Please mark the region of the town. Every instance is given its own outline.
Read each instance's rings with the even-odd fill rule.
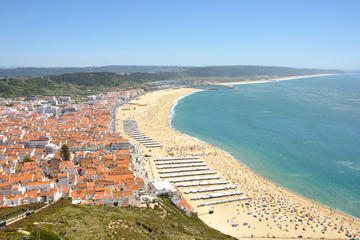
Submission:
[[[92,96],[88,96],[86,100],[81,102],[72,100],[70,96],[50,97],[33,97],[1,106],[0,111],[0,203],[2,207],[42,202],[50,203],[62,198],[71,198],[74,204],[88,204],[101,205],[112,204],[116,206],[140,205],[140,194],[146,192],[147,187],[142,178],[136,176],[131,154],[131,147],[129,141],[116,132],[116,107],[144,93],[144,89],[133,89],[128,91],[114,92]]]

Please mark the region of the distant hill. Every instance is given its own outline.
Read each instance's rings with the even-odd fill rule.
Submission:
[[[17,239],[38,239],[39,233],[42,239],[50,239],[54,240],[67,239],[85,240],[92,239],[136,239],[149,240],[154,239],[163,240],[180,239],[193,240],[218,239],[224,240],[233,238],[211,228],[204,223],[196,216],[188,216],[179,210],[167,199],[159,199],[159,203],[155,209],[148,208],[103,206],[77,205],[72,205],[70,200],[60,200],[51,205],[47,208],[0,230],[0,239],[16,240]],[[0,212],[5,210],[7,208],[2,208]],[[21,232],[17,231],[20,229],[24,230]]]
[[[298,75],[310,74],[331,73],[344,73],[338,70],[314,69],[306,69],[283,67],[261,66],[242,65],[236,66],[217,66],[195,67],[169,66],[147,66],[125,65],[108,65],[110,66],[90,67],[64,67],[54,68],[32,67],[2,68],[0,68],[0,78],[9,77],[37,77],[53,75],[59,75],[67,73],[92,72],[97,72],[126,73],[142,72],[149,73],[153,73],[171,71],[183,72],[185,77],[238,77],[243,76],[266,75],[277,75],[281,76]]]
[[[239,66],[218,66],[196,67],[190,67],[184,68],[184,75],[190,77],[235,77],[258,76],[290,76],[299,75],[322,74],[340,74],[345,73],[340,70],[318,69],[293,68],[287,67],[260,66],[241,65]]]
[[[167,71],[160,71],[160,66],[157,72],[142,72],[122,73],[122,74],[111,72],[86,72],[68,73],[57,75],[50,75],[38,77],[8,77],[0,78],[0,96],[5,97],[15,97],[35,95],[69,95],[78,97],[110,91],[140,87],[140,86],[153,84],[155,86],[164,84],[181,83],[177,85],[193,85],[223,82],[240,81],[289,76],[319,74],[341,74],[345,72],[338,70],[310,69],[305,69],[282,67],[256,66],[211,66],[207,67],[185,67],[182,69]],[[119,66],[102,67],[108,70],[116,70]]]
[[[138,72],[127,74],[119,74],[107,72],[75,73],[70,73],[59,75],[54,75],[41,77],[25,78],[6,78],[0,79],[0,96],[5,97],[16,97],[38,95],[65,95],[78,96],[78,97],[95,94],[102,93],[107,91],[124,90],[132,88],[136,88],[146,83],[161,80],[173,79],[177,77],[177,73],[169,71],[171,72],[145,73]]]
[[[108,65],[110,66],[90,67],[60,67],[56,68],[52,67],[48,68],[42,67],[27,67],[5,68],[0,68],[0,77],[36,77],[52,75],[59,75],[67,73],[88,72],[103,72],[122,73],[145,72],[156,72],[169,71],[180,70],[184,67],[174,66],[147,66],[125,65]]]

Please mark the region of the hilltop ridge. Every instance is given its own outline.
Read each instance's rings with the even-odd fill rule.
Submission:
[[[52,75],[59,75],[69,73],[92,72],[108,72],[121,74],[138,72],[149,73],[166,72],[173,71],[183,73],[184,75],[192,77],[205,76],[211,77],[218,76],[234,77],[239,76],[247,76],[256,74],[258,75],[265,74],[263,75],[276,74],[282,75],[309,74],[334,73],[345,73],[341,70],[325,69],[295,68],[291,67],[266,66],[244,65],[214,66],[204,66],[200,67],[188,66],[148,66],[126,65],[106,65],[108,66],[90,67],[12,67],[8,68],[4,67],[0,67],[0,78],[13,77],[38,77]]]
[[[145,86],[156,87],[173,84],[190,86],[210,83],[225,82],[244,81],[303,75],[322,74],[340,74],[345,73],[341,70],[321,69],[312,69],[281,67],[240,65],[238,66],[219,66],[197,67],[143,67],[136,66],[132,67],[128,66],[128,70],[143,70],[144,72],[119,73],[119,69],[125,69],[125,66],[109,66],[94,68],[59,68],[53,71],[49,68],[37,68],[34,74],[30,68],[0,69],[0,85],[0,96],[5,97],[16,97],[36,95],[61,95],[82,96],[96,94],[113,90],[120,90],[140,87]],[[67,73],[58,75],[57,73],[70,70],[79,72]],[[52,73],[52,75],[30,77],[37,74]],[[13,77],[18,73],[21,77]],[[156,70],[156,72],[147,72],[151,70]],[[98,72],[105,69],[106,71]]]

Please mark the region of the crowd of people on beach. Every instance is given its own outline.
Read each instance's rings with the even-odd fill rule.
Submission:
[[[198,145],[192,145],[190,146],[184,145],[180,146],[178,146],[174,147],[174,146],[169,147],[165,147],[165,151],[166,151],[168,155],[181,156],[185,156],[189,154],[193,154],[199,156],[204,156],[208,157],[213,156],[217,156],[217,152],[215,151],[207,151],[207,150],[204,146]]]
[[[358,220],[334,211],[319,204],[290,193],[279,186],[258,175],[221,150],[177,131],[171,128],[168,121],[168,112],[160,110],[167,104],[175,100],[175,96],[169,97],[164,95],[150,96],[154,98],[144,99],[142,103],[147,104],[146,108],[141,108],[134,116],[145,132],[162,143],[164,147],[155,151],[163,157],[196,155],[205,161],[211,169],[215,169],[221,178],[229,181],[247,194],[251,200],[225,203],[214,206],[215,212],[211,217],[208,213],[198,212],[207,224],[234,236],[245,237],[261,237],[265,238],[280,237],[289,237],[351,239],[359,239],[360,230]],[[196,206],[199,201],[204,202],[206,200],[198,200],[192,204]],[[191,188],[183,188],[188,191]],[[224,221],[230,224],[224,225]],[[168,123],[165,128],[164,122]],[[235,222],[240,224],[233,224]]]

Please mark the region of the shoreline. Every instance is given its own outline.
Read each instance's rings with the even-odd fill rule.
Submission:
[[[193,90],[195,91],[192,92],[182,96],[175,100],[170,110],[170,114],[168,118],[168,121],[169,127],[175,130],[177,130],[173,128],[171,123],[174,116],[175,112],[174,110],[179,101],[184,98],[195,93],[201,91],[205,91],[200,89],[197,91]]]
[[[251,168],[239,159],[234,156],[221,148],[208,142],[175,129],[171,123],[175,112],[175,108],[177,104],[178,104],[180,100],[188,96],[196,93],[200,91],[198,91],[194,90],[194,91],[179,98],[174,101],[172,106],[171,109],[171,113],[169,116],[169,127],[175,131],[186,136],[195,140],[212,146],[213,147],[218,149],[223,152],[230,157],[236,160],[245,167],[249,171],[267,181],[275,187],[279,187],[281,188],[290,195],[292,195],[296,197],[297,198],[301,198],[319,205],[325,209],[329,211],[335,211],[339,214],[344,215],[345,217],[357,219],[355,220],[360,221],[360,218],[352,215],[343,211],[339,209],[334,208],[318,201],[305,196],[301,194],[283,186],[282,184],[278,183],[275,182],[263,176],[262,175]],[[303,77],[298,77],[296,78],[283,79],[285,80],[289,80],[301,78]],[[263,82],[258,82],[260,83],[271,82],[273,81],[261,81]],[[324,74],[326,75],[321,75],[324,76],[333,75],[335,74]],[[312,77],[313,76],[309,75],[308,78]],[[245,84],[252,84],[250,83],[242,83]],[[207,91],[205,90],[199,90],[202,91]]]
[[[171,125],[172,114],[177,103],[183,98],[198,91],[197,89],[176,89],[172,90],[162,90],[157,92],[149,93],[146,100],[140,99],[139,102],[146,101],[153,103],[153,108],[144,111],[143,117],[136,117],[140,128],[147,134],[162,143],[167,147],[176,145],[196,144],[205,148],[203,152],[215,151],[219,155],[214,158],[220,158],[224,166],[219,166],[218,161],[213,159],[214,157],[201,156],[209,166],[217,171],[221,177],[231,182],[240,186],[239,190],[246,190],[254,200],[261,196],[275,198],[284,196],[297,203],[296,205],[303,206],[307,209],[314,210],[320,216],[319,219],[332,219],[339,218],[343,222],[352,225],[359,227],[359,219],[346,213],[331,208],[314,200],[292,191],[260,175],[250,168],[240,160],[220,148],[174,129]],[[216,214],[211,215],[207,214],[204,208],[197,208],[194,202],[189,201],[189,196],[185,195],[185,197],[198,213],[200,218],[208,225],[220,231],[235,237],[249,237],[252,235],[266,238],[266,233],[284,237],[297,237],[299,230],[290,230],[290,226],[284,233],[282,226],[277,230],[277,224],[270,221],[264,226],[265,220],[258,222],[250,215],[246,214],[246,211],[257,211],[256,205],[249,208],[244,206],[242,202],[238,202],[231,204],[223,204],[215,206]],[[319,232],[314,230],[314,233],[302,232],[302,236],[333,238],[341,238],[346,239],[345,234],[337,234],[332,229],[330,234]],[[233,219],[237,221],[248,221],[252,226],[251,230],[242,226],[237,228],[231,227],[229,223],[230,218],[236,213],[240,216]],[[150,159],[148,164],[154,178],[159,175],[153,173],[157,171]],[[155,150],[151,153],[156,153],[156,157],[166,157],[166,151]],[[145,116],[150,114],[153,116],[162,115],[157,119],[153,120],[147,120]],[[157,125],[157,131],[152,130],[155,122]],[[139,146],[144,152],[148,150]],[[313,229],[322,228],[315,225]],[[246,186],[251,185],[257,186],[254,188]],[[168,140],[174,136],[175,140]],[[258,193],[258,188],[263,191]],[[261,230],[254,230],[260,227]],[[234,208],[238,211],[234,213]],[[159,110],[160,105],[163,109]],[[162,105],[166,102],[166,106]],[[239,212],[243,209],[243,213]]]
[[[235,85],[252,84],[260,83],[275,82],[289,80],[299,79],[304,78],[308,78],[317,77],[328,76],[337,75],[335,74],[314,74],[312,75],[298,75],[286,77],[279,77],[275,78],[265,79],[250,81],[249,80],[245,81],[228,82],[220,83],[216,83],[216,85],[220,85],[227,86]]]
[[[230,157],[235,159],[249,171],[266,181],[270,184],[277,188],[280,188],[289,195],[306,200],[315,204],[320,205],[320,206],[328,211],[333,211],[337,213],[337,214],[344,215],[344,217],[353,218],[357,221],[360,221],[360,218],[357,217],[343,211],[339,209],[333,208],[316,200],[312,199],[285,187],[279,183],[277,183],[265,177],[251,168],[240,160],[221,148],[217,146],[193,136],[190,135],[177,130],[171,126],[173,130],[185,135],[188,137],[200,142],[210,145],[213,147],[218,149]]]

